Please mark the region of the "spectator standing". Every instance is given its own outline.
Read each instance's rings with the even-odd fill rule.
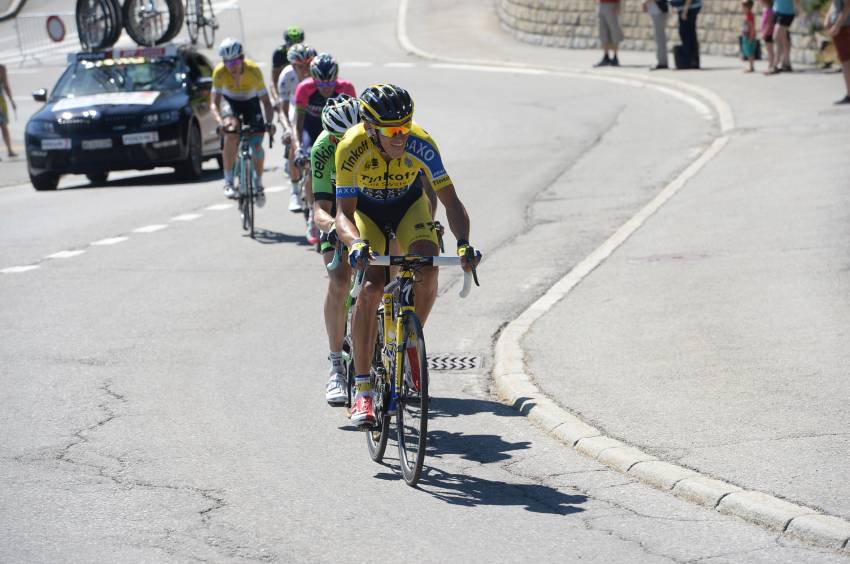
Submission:
[[[764,40],[768,56],[768,67],[766,74],[772,73],[777,65],[773,36],[775,24],[774,21],[774,13],[772,7],[772,0],[761,0],[762,8],[762,12],[760,32],[762,39]]]
[[[775,74],[779,72],[791,72],[790,53],[791,46],[790,41],[790,27],[796,15],[796,5],[799,0],[774,0],[773,6],[775,27],[775,34],[777,50],[774,70],[768,74]]]
[[[747,60],[748,66],[744,72],[754,72],[754,63],[757,41],[755,27],[755,20],[752,8],[754,4],[753,0],[743,0],[741,2],[744,18],[742,23],[741,42],[741,48],[743,57]]]
[[[837,105],[841,105],[850,104],[850,0],[832,0],[833,4],[832,8],[825,18],[824,22],[824,26],[828,33],[833,39],[839,60],[841,63],[846,92],[844,97],[836,102]]]
[[[9,84],[5,65],[0,65],[0,128],[7,150],[9,158],[17,156],[12,147],[11,139],[8,127],[9,119],[9,114],[4,92],[8,97],[14,110],[17,110]]]
[[[666,23],[669,10],[667,0],[644,0],[643,5],[643,9],[651,18],[656,46],[656,52],[657,64],[649,70],[659,70],[669,68],[668,63],[666,29]]]
[[[604,53],[603,57],[594,67],[611,66],[619,66],[618,53],[618,45],[622,41],[624,36],[619,23],[620,4],[620,0],[599,0],[598,14],[600,39]],[[609,51],[613,52],[613,57],[609,57]]]
[[[677,68],[696,69],[700,68],[700,61],[699,46],[696,28],[697,21],[697,17],[701,9],[701,0],[671,0],[669,4],[677,10],[678,18],[678,31],[681,42],[680,56],[682,61],[677,61]]]

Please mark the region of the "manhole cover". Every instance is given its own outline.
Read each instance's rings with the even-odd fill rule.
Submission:
[[[476,369],[480,367],[480,358],[472,355],[460,355],[448,353],[442,353],[444,354],[428,355],[428,366],[430,370],[441,371],[456,371]]]

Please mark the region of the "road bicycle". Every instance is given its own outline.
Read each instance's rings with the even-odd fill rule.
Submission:
[[[254,222],[256,194],[254,190],[254,169],[251,136],[258,133],[264,133],[269,130],[268,126],[257,127],[249,124],[243,124],[240,130],[226,128],[222,130],[224,134],[240,134],[239,147],[236,162],[234,166],[234,181],[237,185],[237,207],[240,212],[243,230],[248,231],[250,237],[255,238]],[[269,149],[273,143],[273,135],[269,135]]]
[[[349,292],[345,300],[346,316],[346,322],[343,342],[341,351],[347,382],[347,394],[344,406],[349,409],[353,404],[356,393],[355,374],[353,356],[353,341],[351,333],[353,308],[357,299]],[[328,271],[336,269],[343,257],[345,246],[339,241],[335,247],[326,249],[324,239],[320,243],[320,249],[322,253],[333,251],[334,255],[326,267]],[[382,346],[382,317],[383,305],[377,309],[378,325],[380,334],[375,349],[375,359],[379,363]],[[438,221],[434,221],[432,226],[437,236],[440,251],[445,252],[443,237],[445,230],[444,226]],[[352,290],[357,282],[357,277],[352,277],[351,284]]]
[[[192,45],[196,45],[200,34],[202,33],[204,38],[204,43],[207,48],[212,48],[215,42],[215,33],[219,26],[213,10],[212,0],[185,0],[185,21],[189,37]]]
[[[297,183],[298,187],[301,205],[301,211],[304,217],[305,225],[309,230],[310,226],[310,221],[312,213],[312,207],[307,199],[306,184],[307,179],[311,174],[311,163],[309,153],[300,149],[296,155],[293,162],[300,169],[301,173],[300,179]],[[315,245],[316,252],[320,252],[321,246],[321,242],[317,241]]]
[[[398,274],[384,288],[379,317],[377,342],[370,373],[372,379],[373,407],[377,424],[366,432],[368,452],[373,461],[381,463],[386,449],[391,419],[395,417],[396,437],[402,474],[407,485],[415,486],[420,477],[426,452],[429,400],[429,378],[424,335],[421,323],[415,312],[414,301],[415,273],[423,266],[461,266],[461,257],[408,255],[401,256],[389,255],[373,257],[370,266],[398,267]],[[471,272],[464,272],[464,282],[459,296],[467,297],[473,281],[478,285],[477,274],[474,268]],[[357,279],[351,293],[356,298],[362,286],[363,269],[356,274]]]

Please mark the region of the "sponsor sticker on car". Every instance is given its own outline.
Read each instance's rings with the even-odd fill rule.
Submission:
[[[61,138],[59,139],[41,139],[41,146],[42,150],[71,150],[71,138]]]
[[[107,149],[112,148],[113,144],[112,139],[108,138],[104,139],[82,140],[82,148],[85,150],[90,150]]]
[[[130,145],[150,143],[159,141],[159,137],[158,132],[154,131],[152,132],[147,132],[128,134],[122,136],[123,145]]]

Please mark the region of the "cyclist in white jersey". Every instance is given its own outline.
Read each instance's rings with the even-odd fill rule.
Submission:
[[[291,46],[287,53],[287,58],[290,64],[284,68],[278,79],[277,88],[281,120],[286,129],[285,136],[285,143],[289,142],[294,131],[295,118],[295,90],[299,83],[310,76],[310,64],[316,55],[316,50],[304,44],[300,43]],[[289,211],[297,213],[302,211],[298,185],[300,180],[300,170],[294,166],[295,155],[289,143],[286,156],[292,183],[292,189],[289,206]]]

